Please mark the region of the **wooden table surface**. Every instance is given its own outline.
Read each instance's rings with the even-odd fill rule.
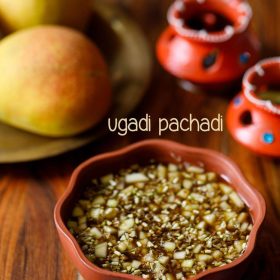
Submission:
[[[56,202],[66,188],[72,170],[84,160],[96,154],[118,148],[142,139],[157,137],[157,130],[150,133],[135,133],[122,137],[112,134],[99,141],[81,149],[55,158],[30,163],[7,165],[0,165],[0,280],[46,280],[63,279],[68,280],[77,279],[77,272],[63,251],[58,239],[53,220],[53,210]],[[226,131],[222,133],[167,133],[163,137],[190,145],[206,147],[220,151],[231,157],[240,167],[251,184],[255,186],[263,195],[267,203],[267,214],[262,231],[259,236],[254,254],[250,259],[250,266],[244,276],[244,280],[263,279],[275,280],[280,278],[280,161],[257,156],[235,142]],[[203,95],[194,95],[185,93],[177,86],[176,81],[161,69],[155,60],[153,80],[145,98],[140,106],[133,116],[140,117],[149,112],[155,122],[160,117],[173,117],[182,118],[192,112],[198,118],[205,116],[211,118],[219,112],[224,115],[230,97]],[[252,0],[251,3],[255,12],[254,25],[264,45],[264,55],[276,55],[280,53],[280,0]],[[163,0],[109,0],[120,5],[138,21],[148,37],[152,48],[157,37],[166,23],[165,15],[167,8],[171,1]]]

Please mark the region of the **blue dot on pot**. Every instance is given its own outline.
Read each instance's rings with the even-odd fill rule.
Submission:
[[[262,137],[264,142],[264,143],[268,144],[272,144],[274,142],[275,138],[273,134],[274,133],[267,132],[265,133],[264,133]]]
[[[247,64],[249,62],[251,55],[247,52],[242,53],[239,57],[240,63],[243,64]]]
[[[235,97],[233,101],[233,102],[235,106],[239,106],[241,104],[242,100],[242,98],[238,96],[239,97]]]

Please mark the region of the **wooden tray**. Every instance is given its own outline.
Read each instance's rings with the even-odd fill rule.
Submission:
[[[95,41],[102,51],[109,65],[113,84],[114,98],[114,102],[110,117],[116,117],[120,118],[128,115],[134,110],[141,100],[144,94],[150,79],[152,64],[151,53],[147,43],[141,31],[135,23],[114,5],[106,4],[102,0],[94,2],[93,13],[91,21],[87,30],[87,34]],[[107,130],[107,118],[99,126],[87,132],[74,137],[57,139],[44,137],[22,131],[0,123],[0,163],[9,163],[36,160],[57,155],[80,147],[93,141],[106,134]]]

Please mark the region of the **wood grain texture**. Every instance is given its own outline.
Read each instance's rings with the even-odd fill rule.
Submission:
[[[77,279],[77,272],[64,253],[60,245],[53,222],[53,209],[56,202],[65,189],[72,171],[79,163],[93,155],[118,148],[145,138],[157,137],[157,132],[155,128],[152,133],[136,133],[122,137],[111,134],[102,140],[77,151],[55,158],[26,164],[6,165],[0,165],[0,280],[72,280]],[[280,280],[280,161],[257,156],[235,142],[226,131],[222,133],[167,133],[163,137],[190,145],[206,147],[220,151],[230,156],[240,167],[251,184],[255,186],[263,195],[267,203],[267,214],[263,228],[259,236],[254,254],[250,257],[249,266],[243,277],[244,280]],[[182,118],[192,112],[198,117],[206,116],[211,117],[215,116],[218,112],[224,114],[230,97],[186,94],[177,85],[176,81],[161,69],[155,61],[153,80],[145,98],[140,106],[133,116],[140,117],[148,113],[152,116],[154,126],[159,116]],[[165,0],[109,0],[119,4],[140,23],[152,46],[166,22],[165,16],[166,10],[171,1]],[[279,23],[280,13],[278,0],[251,0],[255,12],[254,25],[265,45],[265,53],[274,55],[280,53],[280,28]]]

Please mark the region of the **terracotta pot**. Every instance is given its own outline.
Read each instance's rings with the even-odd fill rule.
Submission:
[[[280,103],[278,104],[260,98],[261,93],[266,91],[271,87],[277,88],[278,92],[278,98],[280,98],[280,57],[263,60],[247,71],[243,80],[243,91],[231,103],[228,109],[227,116],[227,125],[230,132],[235,139],[250,149],[260,154],[277,157],[280,157]]]
[[[70,216],[74,204],[78,200],[86,185],[94,178],[113,172],[117,172],[121,168],[127,167],[134,163],[147,164],[152,159],[162,162],[176,162],[176,158],[180,157],[183,161],[187,161],[196,164],[204,164],[206,169],[215,171],[219,174],[223,174],[225,179],[234,187],[249,208],[253,219],[253,228],[248,241],[248,245],[243,255],[231,263],[224,266],[208,270],[198,274],[191,279],[231,279],[232,275],[236,280],[240,268],[239,264],[244,263],[245,259],[250,255],[254,247],[257,233],[265,215],[265,202],[261,195],[252,187],[247,182],[236,165],[228,158],[214,151],[198,148],[190,147],[173,142],[164,140],[147,140],[129,146],[120,150],[96,156],[83,163],[74,171],[67,189],[56,205],[54,213],[55,223],[62,243],[69,256],[85,279],[90,280],[137,279],[142,279],[142,278],[126,274],[117,273],[102,269],[91,263],[84,255],[77,242],[65,225]]]
[[[252,12],[251,8],[247,2],[239,0],[233,0],[229,1],[223,0],[177,0],[171,6],[168,12],[168,17],[169,25],[160,37],[157,44],[157,56],[159,61],[166,70],[178,78],[208,90],[220,88],[232,83],[237,80],[241,79],[245,71],[257,61],[259,54],[260,46],[259,42],[254,35],[248,28],[252,16]]]

